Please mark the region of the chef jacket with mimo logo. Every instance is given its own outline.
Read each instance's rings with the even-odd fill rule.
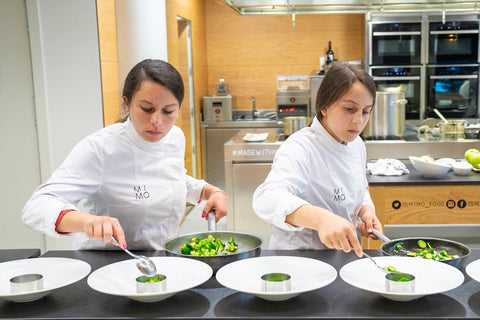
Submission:
[[[374,206],[367,189],[368,185],[366,177],[366,148],[360,137],[345,145],[335,140],[325,129],[315,117],[311,127],[306,127],[291,135],[280,147],[275,155],[271,170],[266,179],[256,190],[253,197],[253,209],[258,216],[272,225],[269,249],[324,249],[328,248],[320,241],[317,230],[293,226],[285,221],[287,216],[303,205],[309,204],[326,209],[352,222],[351,216],[358,215],[360,208],[364,205]]]
[[[61,211],[71,209],[83,211],[98,215],[117,217],[122,226],[129,249],[163,249],[164,242],[169,238],[177,235],[180,222],[184,215],[186,202],[196,203],[206,182],[188,176],[184,166],[185,138],[182,130],[175,125],[160,142],[148,142],[138,135],[129,118],[126,122],[111,125],[92,134],[79,142],[48,181],[36,189],[23,210],[22,217],[25,224],[36,230],[51,236],[68,236],[55,231],[55,223]],[[112,244],[107,244],[102,240],[90,239],[83,232],[74,234],[73,249],[97,249],[112,248]],[[76,209],[81,199],[83,209]]]

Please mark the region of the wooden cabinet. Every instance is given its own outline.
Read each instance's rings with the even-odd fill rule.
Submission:
[[[480,184],[457,184],[453,185],[445,184],[440,185],[380,185],[370,186],[370,193],[376,208],[376,212],[379,219],[383,225],[400,224],[405,225],[412,224],[480,224]],[[366,249],[379,249],[383,241],[362,238],[362,247]]]

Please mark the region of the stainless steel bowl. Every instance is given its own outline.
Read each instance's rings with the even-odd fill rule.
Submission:
[[[464,130],[465,138],[470,139],[478,139],[479,137],[480,127],[465,127]]]

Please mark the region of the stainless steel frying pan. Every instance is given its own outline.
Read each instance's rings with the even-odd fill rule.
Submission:
[[[445,239],[426,237],[416,237],[402,238],[391,240],[382,233],[374,229],[374,233],[378,238],[384,242],[381,246],[382,253],[385,255],[406,256],[410,252],[417,252],[418,245],[417,243],[419,239],[429,243],[435,251],[446,250],[449,255],[458,255],[458,258],[447,260],[441,260],[441,262],[451,265],[459,269],[465,266],[468,261],[468,258],[471,252],[470,248],[463,244],[455,241]],[[397,250],[395,245],[398,243],[402,243],[402,250]]]
[[[206,263],[212,267],[214,274],[215,274],[217,270],[228,263],[247,258],[260,256],[262,240],[254,235],[238,232],[216,231],[215,215],[213,211],[212,211],[207,214],[208,224],[208,232],[193,233],[179,236],[167,240],[164,246],[167,255],[170,256],[185,257],[195,259]],[[207,237],[210,235],[220,239],[224,242],[228,242],[231,237],[238,243],[238,251],[229,255],[213,256],[194,256],[182,254],[181,247],[195,237],[202,239]]]

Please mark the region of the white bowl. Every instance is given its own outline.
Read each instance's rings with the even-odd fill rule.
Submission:
[[[173,257],[150,257],[155,264],[157,269],[168,279],[166,286],[166,290],[162,291],[138,293],[136,285],[136,278],[141,274],[136,266],[135,259],[130,259],[110,264],[98,269],[89,275],[87,279],[87,284],[94,290],[107,294],[127,297],[133,300],[144,302],[156,302],[161,301],[179,292],[193,288],[205,282],[212,277],[213,271],[209,265],[203,262],[189,258]]]
[[[452,167],[453,167],[453,171],[458,175],[466,176],[467,175],[471,172],[472,168],[472,165],[465,161],[461,161],[454,163]]]
[[[480,259],[477,259],[477,260],[470,262],[465,268],[466,273],[474,280],[478,282],[480,282]]]
[[[444,175],[451,169],[451,165],[426,161],[421,159],[420,157],[410,156],[409,155],[409,159],[415,169],[419,171],[424,177],[431,178],[440,178]]]
[[[413,292],[388,292],[385,285],[385,273],[377,268],[370,259],[358,259],[343,266],[339,273],[341,278],[346,282],[351,285],[364,290],[376,293],[388,299],[396,301],[410,301],[427,295],[431,295],[448,291],[460,286],[464,281],[464,275],[459,269],[447,264],[432,260],[416,258],[395,256],[372,257],[381,266],[395,266],[397,270],[414,275],[415,277],[415,288]]]
[[[282,301],[290,299],[302,293],[315,290],[326,286],[334,281],[337,276],[337,272],[334,267],[320,260],[302,257],[290,256],[264,256],[235,261],[224,266],[217,271],[216,278],[219,283],[228,288],[238,291],[254,295],[265,300],[274,301]],[[262,288],[262,276],[269,273],[283,273],[290,276],[290,289],[285,291],[264,291]]]
[[[441,158],[434,161],[434,162],[438,164],[442,164],[451,166],[452,167],[456,162],[456,160],[452,158]]]
[[[90,273],[91,269],[90,265],[84,261],[67,258],[41,257],[28,259],[16,260],[0,263],[0,298],[10,301],[17,302],[28,302],[40,299],[56,289],[69,285],[82,279]],[[10,284],[10,279],[24,274],[38,274],[42,275],[43,283],[42,288],[35,288],[31,287],[26,291],[16,292],[12,292]]]

